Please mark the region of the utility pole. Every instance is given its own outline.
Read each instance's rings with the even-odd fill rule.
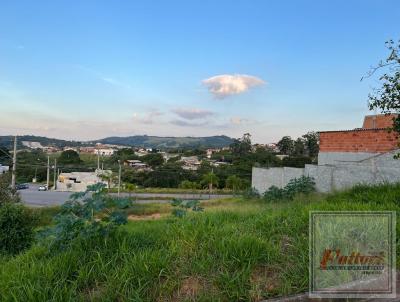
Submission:
[[[17,154],[17,136],[15,136],[14,139],[13,156],[12,165],[12,176],[11,185],[12,189],[15,189],[16,187],[16,172]]]
[[[97,147],[97,170],[101,169],[100,168],[100,151]]]
[[[56,180],[57,174],[57,160],[55,157],[54,164],[54,190],[58,189],[57,188],[57,178]]]
[[[119,168],[118,183],[118,197],[120,196],[120,192],[121,180],[121,165],[120,160],[118,160]]]
[[[49,188],[50,172],[50,159],[48,155],[47,166],[47,191]]]

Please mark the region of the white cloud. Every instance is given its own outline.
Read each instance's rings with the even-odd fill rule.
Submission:
[[[134,120],[139,123],[146,124],[152,124],[157,121],[157,119],[158,117],[163,115],[164,114],[160,111],[155,109],[156,110],[151,110],[151,111],[143,115],[143,114],[134,113],[133,116]]]
[[[202,81],[203,85],[204,85],[208,88],[209,92],[213,94],[216,98],[221,99],[233,95],[240,94],[247,91],[251,88],[265,84],[265,81],[257,77],[248,75],[243,75],[237,74],[233,75],[225,74],[211,77]]]
[[[182,127],[202,127],[208,125],[208,123],[206,121],[200,122],[195,123],[182,120],[179,120],[178,119],[170,121],[171,124]]]
[[[194,108],[178,108],[180,109],[171,110],[180,117],[185,119],[190,120],[201,119],[210,116],[214,114],[212,111],[202,109]]]
[[[231,117],[230,119],[230,123],[236,125],[240,125],[249,121],[250,120],[238,117]]]

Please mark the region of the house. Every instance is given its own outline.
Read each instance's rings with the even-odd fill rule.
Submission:
[[[175,153],[159,152],[162,156],[165,162],[166,162],[170,159],[176,157],[180,156],[178,155],[180,154]]]
[[[187,157],[181,157],[181,159],[179,161],[183,163],[183,164],[182,168],[186,170],[197,170],[201,164],[197,156],[189,156]]]
[[[323,131],[319,132],[320,138],[318,160],[319,165],[327,165],[336,164],[342,162],[351,162],[364,160],[372,157],[398,149],[398,135],[394,132],[388,132],[387,128],[393,124],[393,119],[396,115],[392,114],[390,115],[369,115],[364,118],[363,127],[351,130],[329,131]]]
[[[42,146],[40,142],[24,141],[22,141],[22,145],[25,147],[27,147],[31,149],[42,149],[45,147],[43,146]]]
[[[96,149],[94,148],[96,147],[80,147],[79,150],[81,153],[94,153]]]
[[[263,194],[270,186],[284,187],[291,179],[306,176],[314,178],[317,190],[321,192],[328,192],[348,188],[358,184],[367,184],[392,183],[400,181],[400,160],[395,159],[395,155],[399,153],[399,135],[395,132],[389,132],[388,128],[393,124],[393,119],[398,115],[370,115],[365,117],[362,128],[347,130],[319,131],[320,138],[318,160],[318,165],[307,165],[303,168],[282,167],[278,168],[260,168],[254,167],[252,173],[252,186]]]
[[[151,167],[139,160],[125,160],[124,162],[124,166],[128,166],[133,168],[134,169],[139,172],[140,171],[152,171]]]
[[[9,171],[9,166],[4,166],[0,164],[0,174],[3,174]]]
[[[149,152],[147,149],[141,148],[139,149],[138,149],[134,152],[135,154],[136,155],[140,157],[147,155]]]
[[[110,156],[114,154],[115,150],[110,148],[97,148],[94,150],[94,154],[102,156]]]
[[[97,183],[102,183],[107,186],[108,184],[104,176],[113,174],[110,170],[97,170],[94,172],[77,172],[63,173],[59,174],[57,181],[57,191],[65,191],[78,192],[85,191],[89,185],[93,185]]]
[[[67,146],[63,148],[63,151],[68,151],[73,150],[71,151],[79,152],[78,148],[74,147],[71,147]]]
[[[221,149],[216,149],[218,148],[210,149],[212,148],[206,150],[206,156],[209,160],[211,158],[213,153],[217,153],[221,151]]]

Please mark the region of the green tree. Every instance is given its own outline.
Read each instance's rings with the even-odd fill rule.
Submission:
[[[218,186],[219,179],[216,174],[212,173],[214,172],[210,172],[206,174],[205,174],[202,179],[202,183],[209,186],[208,187],[211,194],[214,186]]]
[[[235,139],[233,143],[231,145],[232,154],[239,157],[242,156],[243,156],[251,152],[252,149],[251,136],[249,133],[245,133],[240,139]]]
[[[11,165],[12,163],[12,156],[8,149],[3,147],[1,147],[0,152],[0,164],[5,165]]]
[[[391,112],[399,113],[400,109],[400,40],[396,43],[392,40],[385,43],[389,53],[385,60],[379,62],[378,65],[369,72],[368,76],[372,76],[376,72],[381,72],[379,79],[381,83],[381,88],[375,89],[373,93],[369,94],[369,110],[380,109],[382,113],[393,113]],[[392,129],[400,134],[400,114],[394,120]]]
[[[187,180],[185,180],[180,183],[179,187],[183,189],[199,189],[200,187],[200,185],[196,182],[191,181]]]
[[[139,158],[135,153],[135,151],[131,148],[122,148],[124,149],[120,149],[113,154],[110,158],[110,162],[114,163],[118,163],[118,159],[119,160],[122,162],[124,162],[126,160],[130,160],[139,159]]]
[[[37,181],[42,181],[46,179],[46,175],[47,157],[45,153],[38,149],[36,150],[30,150],[32,151],[23,150],[17,153],[17,182],[30,182],[36,175]]]
[[[304,155],[305,149],[305,143],[303,139],[302,138],[298,138],[294,143],[294,153],[295,155],[300,156]]]
[[[20,201],[19,195],[17,191],[11,188],[11,176],[10,172],[5,174],[0,174],[0,207],[2,205],[1,204],[10,203],[15,203]]]
[[[319,134],[316,132],[309,132],[304,135],[303,136],[306,149],[307,152],[310,157],[314,158],[318,155],[319,149]]]
[[[146,155],[142,157],[141,156],[141,160],[146,163],[150,166],[154,168],[158,166],[161,166],[164,162],[163,156],[159,153],[150,153]]]
[[[58,160],[58,163],[62,165],[68,165],[81,164],[82,162],[79,155],[76,151],[72,150],[67,150],[62,152]]]
[[[136,185],[135,185],[131,183],[127,183],[126,185],[125,183],[125,188],[128,192],[129,193],[129,197],[131,197],[131,193],[134,192],[135,188],[136,190]]]
[[[243,186],[241,185],[243,184],[241,178],[235,175],[232,175],[227,178],[225,184],[226,182],[226,188],[231,189],[234,191],[238,191],[238,190],[242,189]]]
[[[294,142],[290,136],[284,136],[277,144],[278,147],[281,153],[288,155],[292,154],[294,150]]]

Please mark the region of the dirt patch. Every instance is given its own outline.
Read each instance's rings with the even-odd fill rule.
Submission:
[[[202,284],[200,279],[195,277],[191,277],[184,279],[181,284],[180,288],[178,291],[178,296],[183,298],[184,299],[194,299],[203,288],[203,284]]]
[[[82,293],[85,301],[101,301],[101,299],[105,292],[105,287],[99,284],[95,284],[91,287],[88,287],[82,290]]]
[[[279,269],[275,267],[263,266],[257,266],[252,272],[250,276],[250,281],[252,289],[251,290],[251,301],[259,301],[263,300],[268,296],[278,291],[280,283]]]
[[[153,220],[160,219],[162,217],[160,213],[153,213],[155,214],[143,215],[130,215],[128,216],[128,220],[134,221],[145,220]]]
[[[195,276],[190,276],[180,281],[178,289],[174,292],[172,296],[168,298],[164,298],[160,301],[166,302],[167,301],[175,302],[188,301],[196,301],[203,293],[207,293],[211,295],[215,293],[215,289],[212,284],[204,278]]]

